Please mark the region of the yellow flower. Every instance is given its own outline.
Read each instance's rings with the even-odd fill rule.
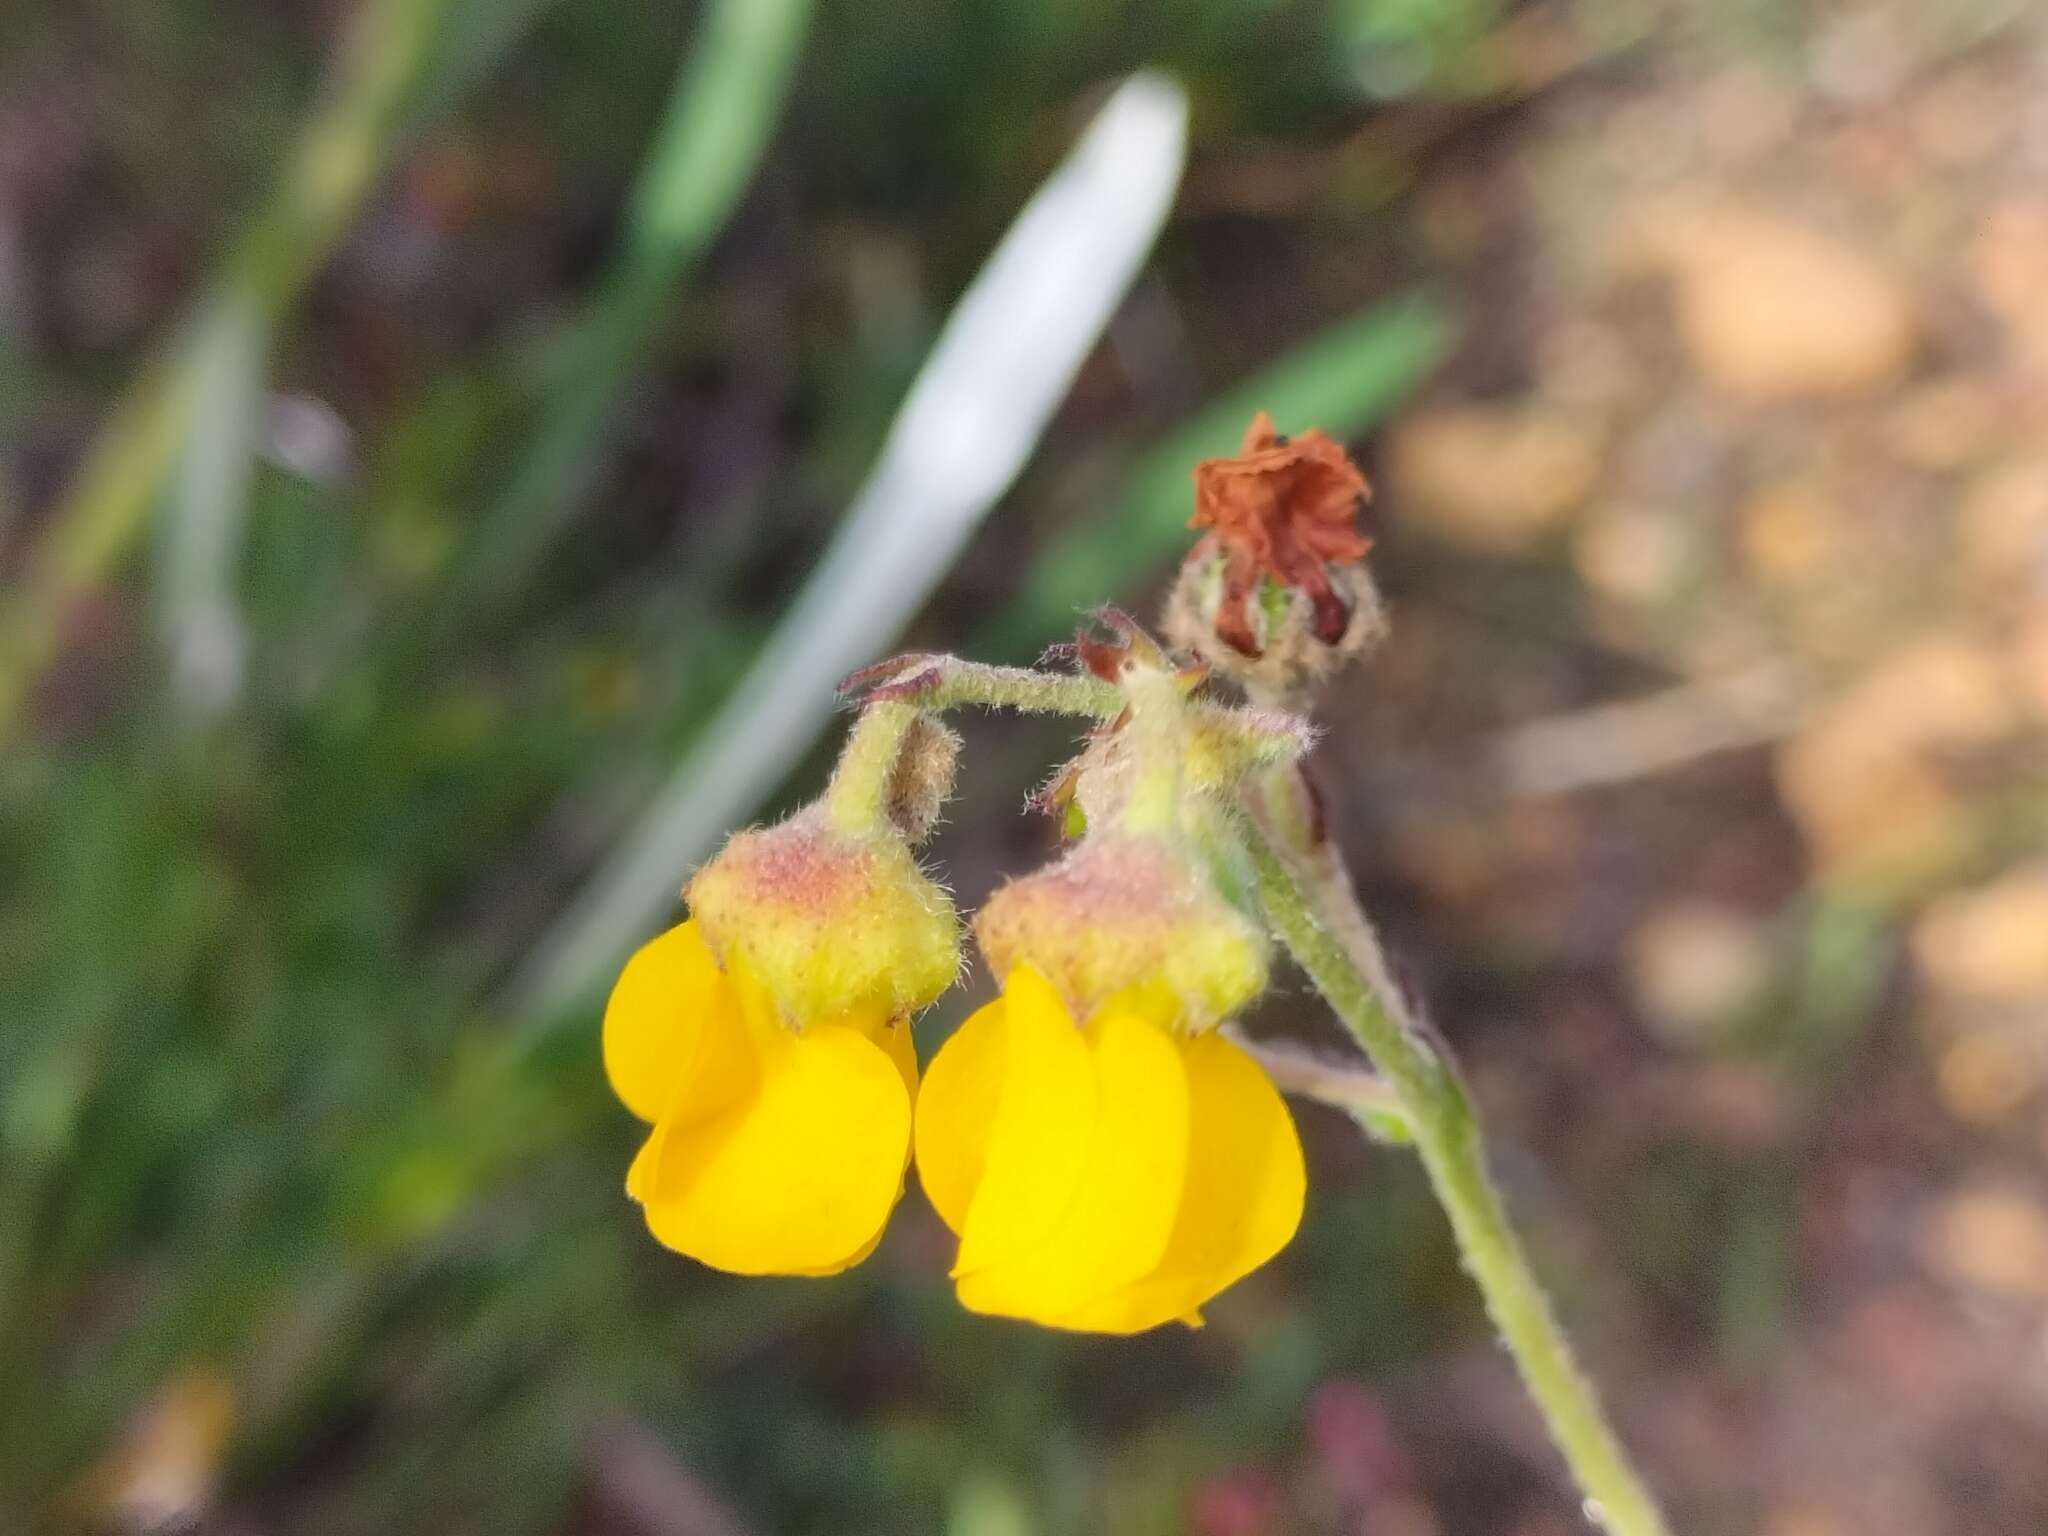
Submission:
[[[1299,1225],[1306,1188],[1300,1143],[1288,1110],[1262,1069],[1228,1039],[1180,1026],[1158,989],[1139,988],[1098,1008],[1079,1026],[1051,982],[1028,964],[1010,971],[1002,998],[973,1014],[932,1061],[918,1108],[915,1156],[926,1194],[961,1241],[953,1276],[961,1302],[971,1310],[1076,1330],[1131,1334],[1176,1319],[1199,1327],[1201,1305],[1281,1250]]]
[[[875,1005],[793,1031],[761,985],[742,967],[720,969],[695,921],[686,921],[642,947],[628,963],[607,1008],[602,1037],[607,1074],[621,1101],[654,1128],[629,1170],[626,1190],[643,1205],[650,1230],[665,1245],[715,1268],[743,1274],[832,1274],[871,1252],[901,1192],[918,1074],[908,1024]]]
[[[808,811],[775,828],[741,834],[692,881],[692,918],[643,946],[629,961],[611,996],[602,1029],[605,1069],[618,1098],[653,1129],[627,1174],[627,1192],[642,1204],[650,1230],[665,1245],[715,1268],[742,1274],[831,1274],[871,1253],[904,1186],[918,1076],[908,1017],[949,985],[957,968],[956,923],[951,905],[898,841],[851,834]]]

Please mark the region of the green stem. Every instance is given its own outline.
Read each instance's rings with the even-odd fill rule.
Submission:
[[[1116,685],[1083,673],[1055,673],[1027,668],[979,664],[941,653],[908,653],[862,670],[841,684],[842,693],[852,697],[903,700],[931,713],[969,707],[1067,715],[1100,720],[1112,719],[1126,706],[1126,696]]]
[[[1133,668],[1125,678],[1126,721],[1118,737],[1130,755],[1115,819],[1124,831],[1134,834],[1173,837],[1184,822],[1183,801],[1188,740],[1182,696],[1171,673],[1155,668]]]
[[[920,715],[912,705],[882,700],[864,707],[847,739],[825,795],[825,807],[834,827],[851,834],[872,833],[886,825],[890,783],[907,737]]]
[[[1270,775],[1249,798],[1254,814],[1248,840],[1261,901],[1276,932],[1393,1089],[1439,1201],[1448,1215],[1463,1261],[1585,1499],[1587,1516],[1614,1536],[1666,1536],[1668,1527],[1604,1416],[1593,1389],[1580,1371],[1488,1173],[1481,1131],[1464,1088],[1391,982],[1384,956],[1334,849],[1314,830],[1305,811],[1292,769]]]
[[[1389,1084],[1368,1068],[1329,1060],[1301,1049],[1250,1039],[1234,1029],[1225,1028],[1225,1035],[1255,1060],[1281,1092],[1309,1098],[1338,1109],[1370,1125],[1394,1131],[1403,1145],[1412,1141],[1401,1102]]]

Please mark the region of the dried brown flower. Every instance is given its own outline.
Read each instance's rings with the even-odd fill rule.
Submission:
[[[1189,526],[1210,531],[1191,554],[1191,560],[1219,551],[1223,558],[1223,590],[1214,621],[1215,633],[1245,656],[1256,657],[1261,651],[1249,609],[1265,576],[1304,595],[1312,606],[1315,637],[1329,645],[1342,640],[1352,615],[1332,583],[1328,566],[1354,564],[1367,553],[1371,541],[1357,530],[1355,520],[1371,493],[1366,481],[1337,440],[1318,428],[1290,437],[1278,433],[1264,411],[1254,417],[1236,457],[1206,460],[1195,467],[1196,510]]]

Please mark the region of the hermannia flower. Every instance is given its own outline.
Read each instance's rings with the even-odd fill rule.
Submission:
[[[653,1128],[628,1173],[627,1188],[661,1243],[713,1267],[742,1274],[831,1274],[872,1252],[904,1185],[918,1077],[908,1018],[951,984],[958,967],[956,920],[947,895],[920,870],[908,846],[878,808],[835,782],[834,794],[777,826],[740,833],[689,884],[690,919],[649,942],[630,959],[612,994],[602,1028],[605,1068],[619,1099]]]
[[[1190,526],[1208,531],[1187,556],[1168,603],[1165,628],[1174,642],[1260,695],[1284,696],[1327,675],[1377,642],[1386,629],[1383,607],[1362,559],[1372,544],[1355,523],[1371,492],[1339,442],[1317,428],[1286,437],[1262,411],[1247,429],[1238,456],[1203,461],[1194,471],[1197,507]]]
[[[1299,1224],[1305,1195],[1302,1150],[1288,1110],[1262,1068],[1214,1027],[1266,985],[1264,937],[1215,891],[1199,856],[1179,832],[1176,786],[1146,783],[1157,763],[1133,762],[1115,741],[1078,775],[1093,834],[1057,865],[1002,888],[977,916],[977,939],[1003,983],[1003,995],[968,1019],[932,1061],[918,1109],[915,1156],[927,1196],[960,1240],[953,1278],[966,1308],[1071,1329],[1130,1334],[1176,1319],[1199,1326],[1202,1304],[1283,1248]]]

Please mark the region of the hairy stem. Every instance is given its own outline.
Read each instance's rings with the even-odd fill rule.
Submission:
[[[1223,1033],[1257,1062],[1280,1091],[1327,1105],[1349,1115],[1389,1129],[1398,1128],[1403,1142],[1412,1139],[1407,1135],[1404,1109],[1391,1086],[1369,1068],[1328,1059],[1299,1048],[1255,1040],[1227,1027]]]
[[[869,704],[861,713],[845,745],[824,799],[828,814],[840,830],[857,834],[877,828],[887,816],[890,784],[906,740],[920,715],[912,705],[885,700]]]
[[[1120,688],[1084,673],[1058,673],[1027,668],[978,664],[939,653],[912,653],[892,658],[854,674],[841,684],[842,694],[872,702],[896,699],[933,713],[969,707],[1111,719],[1122,710],[1126,701]]]
[[[1667,1536],[1664,1519],[1605,1418],[1596,1395],[1580,1371],[1488,1173],[1481,1131],[1463,1086],[1391,981],[1383,953],[1335,851],[1314,827],[1297,773],[1289,769],[1269,774],[1247,798],[1254,816],[1248,838],[1260,899],[1276,932],[1390,1085],[1470,1273],[1550,1432],[1586,1499],[1587,1517],[1614,1536]]]

